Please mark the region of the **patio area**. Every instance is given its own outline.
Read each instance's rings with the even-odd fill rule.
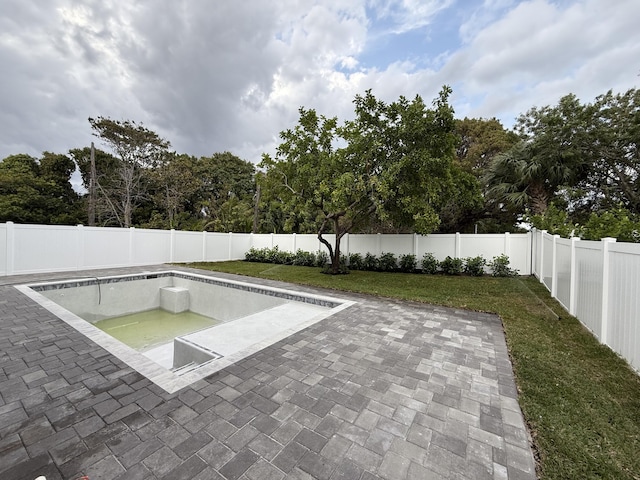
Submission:
[[[521,413],[501,321],[494,315],[297,286],[252,278],[250,282],[349,299],[356,304],[221,371],[173,394],[169,394],[12,287],[35,281],[172,269],[177,267],[160,266],[7,277],[0,278],[0,479],[33,479],[40,475],[53,479],[202,479],[457,479],[535,479],[535,465]],[[234,275],[182,269],[224,278],[242,279]]]

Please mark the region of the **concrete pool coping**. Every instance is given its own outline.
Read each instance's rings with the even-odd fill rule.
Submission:
[[[132,274],[68,279],[64,281],[51,281],[20,284],[15,286],[20,292],[39,304],[85,336],[115,356],[169,393],[174,393],[199,380],[231,365],[287,337],[353,305],[352,301],[309,293],[302,295],[291,290],[264,286],[253,282],[223,279],[214,274],[203,275],[168,269],[157,272],[145,272]],[[172,371],[174,340],[169,344],[157,347],[148,352],[142,353],[124,344],[49,298],[42,296],[41,291],[61,291],[66,284],[68,289],[101,282],[106,285],[150,279],[155,279],[160,276],[170,278],[174,276],[184,279],[199,281],[222,287],[280,298],[289,302],[241,318],[228,321],[205,330],[180,336],[180,340],[197,348],[208,350],[213,358],[185,372],[180,370]]]
[[[356,301],[356,305],[305,329],[171,395],[16,290],[14,284],[80,275],[75,272],[0,278],[0,416],[0,478],[30,480],[44,474],[48,479],[89,478],[242,479],[322,478],[327,479],[535,479],[535,466],[521,412],[500,319],[494,315],[298,286],[251,278],[251,282]],[[145,268],[113,269],[116,274],[150,269]],[[236,281],[242,277],[214,273]],[[154,269],[176,268],[163,265]]]

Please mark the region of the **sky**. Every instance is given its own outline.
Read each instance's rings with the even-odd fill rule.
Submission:
[[[22,152],[39,158],[44,150],[60,154],[95,142],[98,148],[108,149],[93,134],[87,118],[99,116],[138,122],[170,142],[176,152],[203,157],[227,150],[245,160],[258,163],[263,153],[274,154],[280,131],[296,126],[300,106],[343,121],[353,117],[353,98],[370,88],[376,97],[387,102],[419,95],[429,104],[446,83],[454,90],[450,100],[457,118],[497,118],[510,129],[518,115],[535,106],[555,105],[562,96],[572,93],[585,103],[610,90],[621,93],[638,86],[640,78],[640,0],[346,0],[138,0],[131,2],[112,0],[0,0],[0,159]]]

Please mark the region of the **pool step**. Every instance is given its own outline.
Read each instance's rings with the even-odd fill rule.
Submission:
[[[177,368],[172,368],[171,371],[177,375],[182,375],[187,373],[195,369],[201,365],[202,364],[194,363],[196,362],[191,362],[189,363]]]

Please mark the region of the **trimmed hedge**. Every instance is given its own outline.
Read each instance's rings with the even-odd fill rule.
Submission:
[[[357,253],[341,256],[341,272],[345,274],[349,270],[355,270],[414,273],[457,275],[482,276],[486,274],[485,267],[490,267],[492,276],[505,277],[518,275],[518,271],[509,267],[509,259],[507,255],[495,256],[490,263],[481,256],[471,257],[463,259],[447,256],[443,261],[439,262],[432,253],[425,253],[418,268],[418,262],[414,254],[403,254],[398,258],[391,252],[382,253],[379,258],[368,252],[364,255]],[[282,251],[277,247],[259,249],[251,248],[245,255],[245,261],[306,266],[314,266],[326,269],[330,262],[328,254],[322,250],[315,253],[298,250],[294,253]]]

